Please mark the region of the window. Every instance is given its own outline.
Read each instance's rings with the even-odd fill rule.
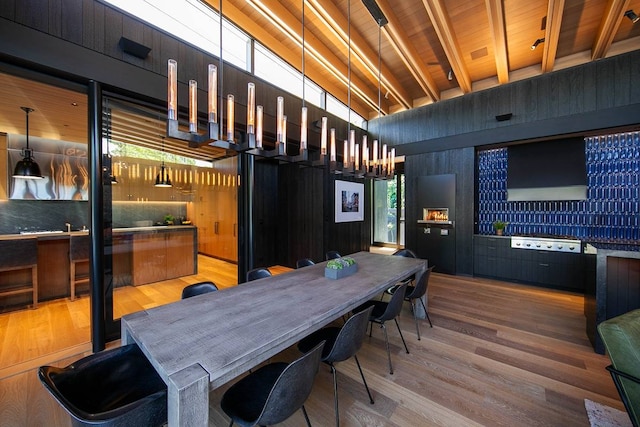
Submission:
[[[110,4],[159,28],[181,39],[218,57],[220,53],[220,47],[219,14],[198,0],[174,0],[170,2],[153,2],[149,0],[105,0]],[[250,59],[251,38],[228,21],[223,20],[223,54],[223,60],[250,72]]]
[[[351,115],[349,115],[349,108],[343,103],[333,96],[327,93],[326,110],[334,115],[363,129],[366,129],[367,123],[365,119],[361,116],[351,109]]]
[[[308,79],[305,79],[305,89],[303,95],[302,86],[302,74],[296,69],[284,61],[265,47],[256,42],[254,50],[254,74],[268,82],[289,92],[292,94],[305,99],[305,101],[322,108],[323,106],[324,91],[317,85]]]

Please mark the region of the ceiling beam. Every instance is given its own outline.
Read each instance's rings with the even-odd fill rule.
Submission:
[[[592,48],[592,60],[600,59],[606,56],[606,54],[610,47],[616,34],[621,22],[624,17],[624,13],[628,8],[630,0],[609,0],[602,18],[599,29]]]
[[[464,62],[457,40],[444,4],[439,0],[421,0],[429,16],[441,44],[462,91],[467,94],[472,90],[470,77]]]
[[[564,9],[565,0],[549,0],[547,14],[544,49],[542,59],[542,73],[553,71],[558,45]]]
[[[509,82],[509,68],[507,52],[506,33],[503,3],[502,0],[485,0],[486,4],[490,27],[494,43],[494,53],[498,80],[501,85]]]
[[[274,25],[300,48],[300,51],[292,49],[279,41],[271,34],[272,28],[262,26],[257,22],[248,18],[246,14],[229,1],[223,5],[224,16],[241,28],[262,44],[277,54],[300,72],[301,66],[301,36],[302,22],[277,2],[269,2],[269,6],[278,8],[277,12],[278,20],[284,20],[289,28],[299,28],[300,33],[294,34],[284,28]],[[305,32],[305,50],[306,60],[311,59],[317,63],[317,67],[305,66],[305,75],[347,105],[347,68],[337,56],[327,47],[311,34]],[[352,77],[352,90],[361,101],[351,107],[363,117],[367,117],[370,110],[377,110],[377,90],[373,91],[368,85],[359,79]],[[313,69],[325,69],[338,80],[338,84],[334,83]],[[275,16],[276,11],[255,9],[271,21],[270,15]],[[217,11],[219,6],[215,0],[206,0],[210,7]],[[253,2],[247,2],[253,6]]]
[[[344,48],[349,49],[348,21],[343,14],[343,12],[330,2],[321,2],[317,0],[308,0],[308,4],[310,9],[336,37],[336,40],[340,41]],[[356,61],[360,63],[361,67],[372,77],[372,81],[377,83],[378,77],[378,53],[369,48],[367,43],[364,39],[352,26],[350,47],[354,55]],[[405,108],[411,108],[412,104],[411,97],[397,80],[392,72],[382,63],[380,72],[382,83],[387,91]],[[375,61],[371,59],[375,57]]]
[[[411,43],[402,26],[394,13],[392,8],[386,0],[378,0],[378,5],[387,19],[389,24],[384,26],[382,30],[386,38],[390,42],[409,71],[428,97],[435,102],[440,99],[440,92],[434,79],[421,59],[413,44]],[[413,98],[419,98],[417,95]]]

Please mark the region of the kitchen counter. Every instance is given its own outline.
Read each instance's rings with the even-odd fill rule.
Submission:
[[[114,286],[139,285],[197,273],[197,227],[190,225],[176,225],[172,226],[156,226],[121,228],[113,229],[113,239],[112,243]],[[70,296],[70,261],[69,256],[71,236],[85,236],[90,232],[86,231],[55,231],[32,232],[25,234],[8,234],[0,235],[1,242],[36,240],[31,252],[36,252],[38,285],[37,300],[43,301]],[[25,281],[25,272],[19,270],[2,272],[0,280],[0,292],[17,286]],[[31,303],[31,299],[23,295],[3,296],[3,306],[22,306]],[[86,261],[80,268],[88,274],[89,265]]]
[[[72,232],[60,231],[36,231],[23,234],[6,234],[0,235],[0,240],[12,240],[38,238],[43,240],[67,239],[72,235],[85,235],[89,233],[89,230],[77,230]],[[168,232],[178,230],[196,229],[195,225],[170,225],[166,226],[161,226],[131,227],[115,228],[112,230],[114,234],[139,233],[162,232]]]

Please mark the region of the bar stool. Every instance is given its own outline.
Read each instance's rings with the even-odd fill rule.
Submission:
[[[27,238],[14,240],[0,241],[0,251],[3,255],[0,259],[0,272],[23,270],[31,270],[31,278],[30,283],[18,284],[0,288],[0,297],[9,296],[28,293],[32,293],[32,307],[37,309],[38,299],[38,280],[37,265],[38,261],[37,252],[37,238]]]
[[[69,256],[70,266],[70,297],[71,301],[75,301],[76,289],[76,285],[90,282],[90,278],[88,270],[86,272],[78,273],[77,268],[78,263],[89,263],[90,243],[89,235],[82,235],[70,235],[70,242]]]

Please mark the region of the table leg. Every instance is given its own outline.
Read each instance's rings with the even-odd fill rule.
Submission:
[[[194,364],[189,367],[175,373],[169,377],[168,390],[168,423],[169,427],[189,426],[198,427],[198,426],[207,427],[209,420],[209,376],[207,371],[198,364]]]

